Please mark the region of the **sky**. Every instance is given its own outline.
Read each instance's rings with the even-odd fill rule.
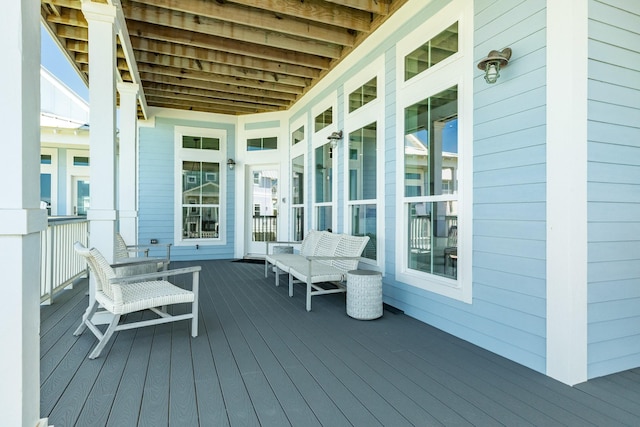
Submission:
[[[89,92],[87,87],[61,51],[58,46],[51,38],[47,30],[41,26],[41,64],[49,71],[65,84],[74,92],[86,101],[89,102]]]

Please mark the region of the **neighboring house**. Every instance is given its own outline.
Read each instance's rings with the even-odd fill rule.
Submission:
[[[45,68],[41,67],[40,77],[41,97],[40,130],[41,146],[41,173],[40,177],[41,200],[47,203],[48,213],[53,216],[85,215],[89,205],[90,162],[89,149],[89,105]]]

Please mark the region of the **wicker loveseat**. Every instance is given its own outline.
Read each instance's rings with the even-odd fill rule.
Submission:
[[[306,310],[311,311],[311,300],[313,296],[347,291],[345,283],[348,271],[357,269],[363,251],[369,239],[367,236],[355,236],[344,234],[337,234],[325,231],[317,231],[311,230],[302,242],[297,242],[300,246],[299,253],[269,253],[269,244],[293,243],[289,242],[267,242],[267,252],[265,256],[265,277],[268,276],[269,265],[275,266],[276,286],[279,281],[279,273],[283,272],[289,274],[289,295],[293,297],[294,283],[306,283]]]

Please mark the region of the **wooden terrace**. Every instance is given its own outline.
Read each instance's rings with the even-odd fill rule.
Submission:
[[[302,286],[291,299],[284,282],[275,288],[272,275],[265,280],[263,264],[221,260],[189,263],[175,262],[172,267],[201,264],[199,337],[191,339],[188,321],[118,332],[98,359],[90,360],[87,356],[97,339],[89,332],[76,339],[72,334],[87,306],[86,278],[57,298],[55,304],[41,307],[41,414],[54,426],[364,426],[524,426],[599,426],[640,425],[640,368],[570,387],[393,310],[385,310],[382,319],[361,322],[345,315],[344,293],[314,298],[312,312],[306,312]]]

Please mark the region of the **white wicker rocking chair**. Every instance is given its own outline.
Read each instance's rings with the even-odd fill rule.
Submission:
[[[82,321],[74,333],[75,337],[81,335],[87,326],[100,341],[89,355],[90,360],[98,357],[113,334],[117,331],[147,326],[188,319],[192,319],[191,330],[192,337],[196,337],[198,332],[198,295],[200,266],[196,266],[172,270],[165,270],[133,276],[117,277],[114,267],[119,268],[118,264],[111,266],[97,249],[85,247],[77,241],[74,246],[75,251],[85,258],[96,279],[95,301],[82,317]],[[115,316],[103,334],[91,320],[100,305]],[[160,318],[130,323],[119,324],[121,316],[130,313],[149,309],[157,314]],[[192,291],[183,289],[169,282],[166,277],[180,274],[192,274]],[[179,315],[170,315],[165,309],[168,304],[191,303],[193,308],[190,313]]]

